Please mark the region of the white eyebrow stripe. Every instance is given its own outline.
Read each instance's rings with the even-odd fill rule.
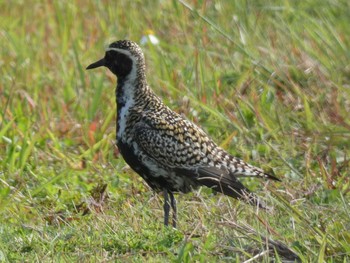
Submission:
[[[112,50],[116,51],[120,51],[121,49],[109,47],[105,49],[107,50],[105,51],[111,51]]]
[[[114,51],[125,54],[126,55],[130,57],[133,55],[128,51],[123,49],[122,49],[110,47],[109,46],[106,50],[106,52],[110,51]]]

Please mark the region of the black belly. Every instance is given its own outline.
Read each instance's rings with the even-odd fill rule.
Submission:
[[[121,154],[128,165],[145,180],[148,185],[154,190],[158,192],[167,189],[171,191],[181,191],[181,189],[174,189],[174,186],[160,176],[154,176],[150,171],[139,159],[136,153],[134,148],[126,143],[118,142],[117,145]]]

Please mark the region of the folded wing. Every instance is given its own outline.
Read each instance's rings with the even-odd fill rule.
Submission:
[[[185,127],[183,120],[176,122],[167,120],[163,117],[164,122],[159,122],[159,115],[154,116],[154,113],[145,112],[141,121],[135,127],[135,139],[141,150],[158,163],[174,171],[180,176],[184,176],[192,180],[198,185],[204,185],[216,191],[234,198],[243,199],[249,203],[266,209],[266,206],[257,196],[252,193],[237,179],[236,175],[229,171],[226,166],[215,164],[209,160],[199,141],[208,140],[202,143],[212,144],[216,146],[210,139],[199,139],[197,138],[206,134],[200,130],[195,132],[200,133],[193,136],[187,134],[195,129],[190,122],[185,122]],[[178,123],[181,123],[181,128]]]

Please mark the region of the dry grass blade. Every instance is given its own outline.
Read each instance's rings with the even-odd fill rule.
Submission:
[[[241,225],[237,223],[230,220],[227,220],[223,222],[218,222],[218,224],[232,227],[245,236],[249,236],[250,239],[252,234],[253,235],[260,238],[261,242],[263,242],[265,248],[266,247],[269,251],[270,255],[272,256],[276,253],[280,256],[285,260],[288,260],[283,262],[291,261],[294,262],[301,262],[301,260],[299,256],[292,250],[286,245],[279,241],[276,241],[264,235],[259,233],[247,224]],[[261,251],[257,253],[257,255],[253,258],[257,258],[261,257],[266,254],[266,251]],[[259,239],[255,239],[256,242]],[[251,261],[247,261],[245,262],[249,262]]]

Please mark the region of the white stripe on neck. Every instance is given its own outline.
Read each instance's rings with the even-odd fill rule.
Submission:
[[[127,76],[123,84],[123,96],[125,100],[125,104],[120,111],[120,115],[118,119],[119,125],[119,129],[117,133],[117,140],[125,141],[126,138],[124,137],[126,128],[126,123],[130,113],[130,109],[135,105],[135,98],[134,98],[136,86],[137,72],[137,66],[138,64],[134,55],[132,55],[130,51],[122,49],[110,47],[106,49],[106,52],[111,51],[115,51],[121,53],[125,55],[132,60],[132,68],[130,72]]]

